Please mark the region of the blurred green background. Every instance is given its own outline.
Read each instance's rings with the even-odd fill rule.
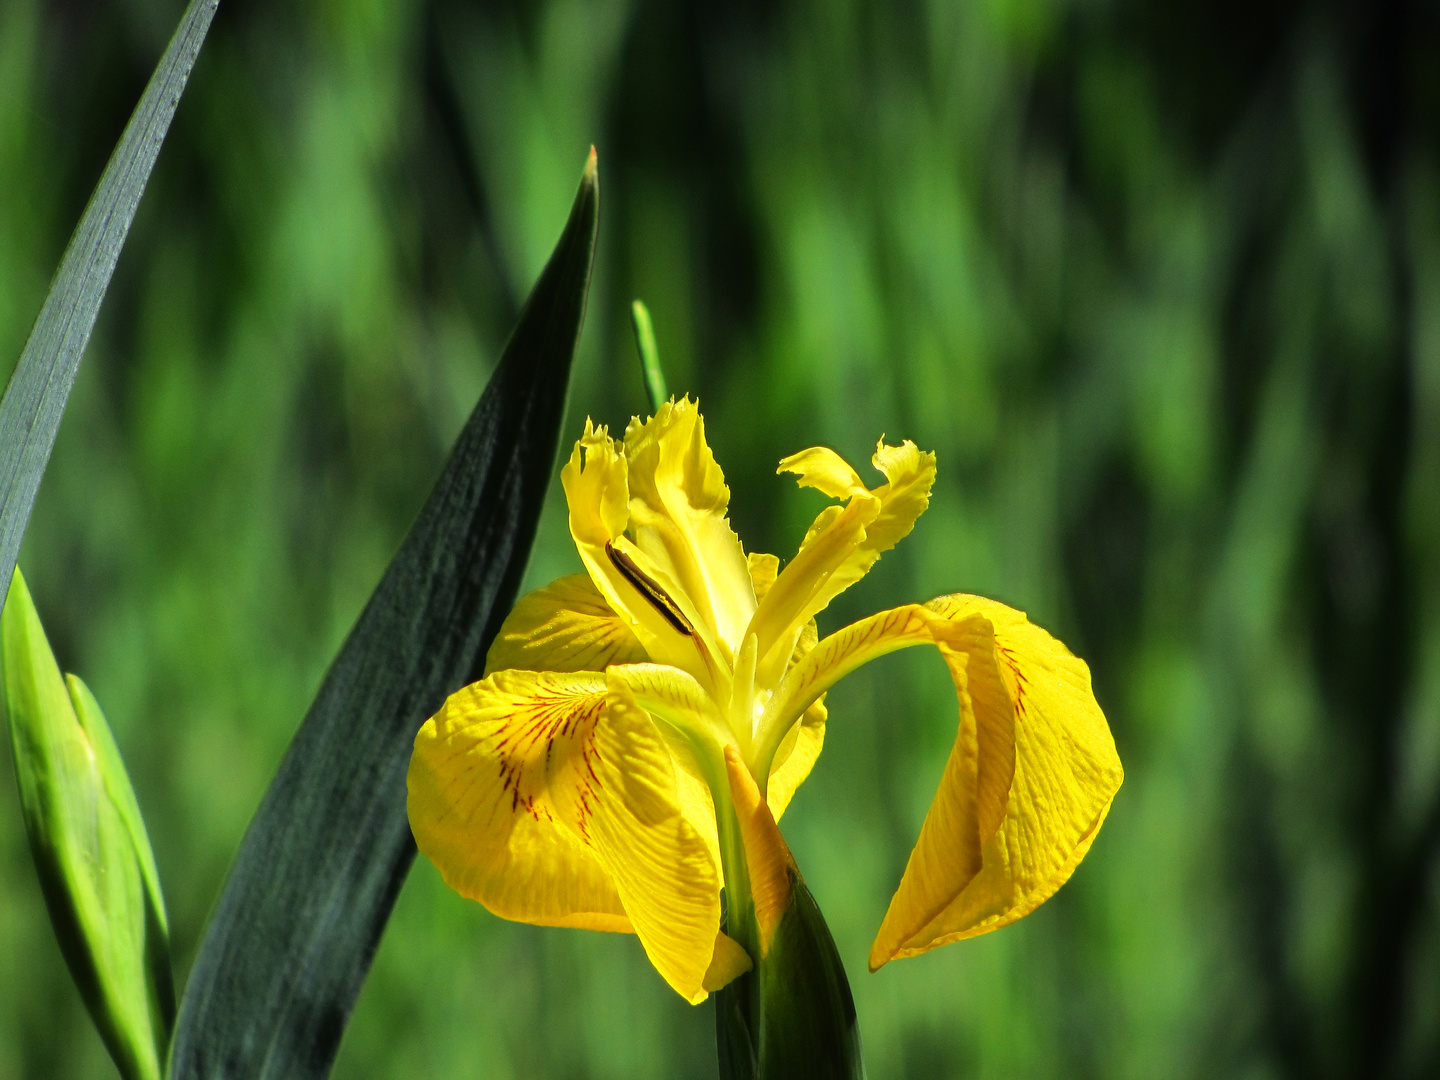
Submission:
[[[1440,29],[1433,4],[1110,0],[716,0],[708,5],[620,0],[224,0],[124,254],[66,417],[20,559],[63,666],[84,676],[105,707],[134,777],[167,889],[181,982],[238,841],[327,664],[424,497],[562,223],[589,144],[599,145],[603,191],[599,257],[567,424],[573,437],[587,414],[619,426],[645,402],[626,313],[634,295],[650,303],[672,389],[698,394],[746,547],[790,555],[821,500],[773,473],[784,453],[825,442],[860,464],[882,433],[938,452],[934,502],[913,535],[822,618],[822,629],[894,603],[965,589],[1022,606],[1090,662],[1128,777],[1094,850],[1058,897],[1014,927],[867,974],[864,961],[953,739],[954,700],[939,658],[916,650],[863,669],[833,692],[827,749],[785,828],[850,971],[872,1078],[1430,1077],[1440,1073]],[[713,1016],[669,992],[632,938],[510,925],[449,893],[422,859],[408,882],[342,1047],[337,1077],[712,1078]],[[181,10],[181,0],[0,0],[0,358],[17,357],[71,228]],[[113,1076],[55,946],[26,849],[8,758],[0,764],[0,1079]],[[529,570],[532,585],[578,567],[554,499]]]

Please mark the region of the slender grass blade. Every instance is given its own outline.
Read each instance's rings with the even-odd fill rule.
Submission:
[[[218,4],[218,0],[192,0],[189,5],[107,165],[66,250],[54,280],[0,404],[0,582],[8,586],[31,511],[83,353],[141,197]]]
[[[640,299],[632,301],[632,324],[642,368],[642,374],[652,415],[658,412],[661,404],[668,400],[669,395],[659,355],[651,317],[647,307]]]

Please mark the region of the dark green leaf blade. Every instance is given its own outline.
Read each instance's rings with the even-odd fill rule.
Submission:
[[[218,0],[191,1],[105,169],[69,243],[44,304],[0,403],[0,585],[8,586],[31,511],[79,364],[141,197],[218,4]]]
[[[174,1009],[166,919],[150,845],[130,783],[105,720],[91,693],[77,677],[62,678],[22,575],[14,573],[2,617],[4,698],[26,831],[54,932],[73,978],[122,1076],[129,1080],[160,1080]]]
[[[415,733],[450,693],[480,675],[486,648],[515,600],[555,462],[573,355],[584,311],[597,221],[598,184],[593,150],[569,222],[523,310],[496,372],[455,446],[434,490],[337,657],[246,834],[186,987],[171,1057],[175,1080],[326,1077],[348,1017],[415,852],[406,814],[406,774]]]

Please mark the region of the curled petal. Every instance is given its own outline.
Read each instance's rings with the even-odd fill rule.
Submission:
[[[848,498],[845,507],[828,507],[814,521],[795,559],[785,567],[760,603],[750,627],[760,641],[759,681],[772,683],[781,676],[800,627],[826,607],[833,598],[864,576],[881,555],[908,534],[927,505],[935,474],[935,458],[907,440],[897,447],[879,443],[871,464],[886,476],[886,483],[869,491],[840,456],[825,448],[812,448],[783,460],[778,471],[798,473],[800,486],[812,486],[834,497]]]
[[[859,664],[897,649],[930,641],[938,647],[952,674],[959,708],[957,736],[929,814],[871,952],[871,967],[1007,924],[1034,909],[1066,881],[1087,850],[1122,780],[1122,771],[1108,727],[1091,691],[1088,668],[1045,631],[1029,623],[1021,612],[978,597],[957,595],[879,613],[829,636],[789,672],[772,702],[772,732]]]
[[[922,926],[895,919],[888,942],[884,925],[870,957],[872,969],[896,956],[914,955],[936,946],[996,929],[1034,910],[1064,884],[1089,849],[1123,780],[1123,772],[1109,728],[1092,692],[1089,668],[1061,643],[1016,610],[984,598],[955,593],[925,605],[954,625],[983,618],[993,626],[995,660],[1014,710],[1014,776],[1000,826],[984,840],[982,870]],[[910,865],[937,856],[918,845]],[[904,879],[891,908],[902,902]]]
[[[927,507],[936,472],[936,461],[933,453],[919,451],[913,442],[906,440],[898,446],[887,445],[881,440],[871,461],[874,468],[886,476],[887,483],[873,492],[882,502],[882,511],[867,529],[865,548],[877,555],[890,549],[911,532],[916,521]]]
[[[868,493],[868,489],[854,468],[833,450],[827,447],[814,447],[790,456],[781,461],[778,471],[798,474],[797,486],[815,488],[831,498],[848,499],[856,495]]]

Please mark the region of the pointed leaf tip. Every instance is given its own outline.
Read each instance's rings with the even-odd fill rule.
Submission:
[[[176,1030],[170,1075],[177,1080],[226,1077],[315,1080],[328,1076],[343,1031],[416,850],[406,813],[406,775],[416,732],[450,694],[482,675],[485,653],[515,600],[554,468],[576,344],[583,319],[598,221],[598,175],[592,153],[558,244],[523,306],[499,366],[459,437],[426,503],[340,651],[250,825],[193,967]]]
[[[218,0],[191,0],[127,125],[70,240],[40,312],[0,402],[0,583],[8,584],[73,381],[141,197],[218,4]]]

